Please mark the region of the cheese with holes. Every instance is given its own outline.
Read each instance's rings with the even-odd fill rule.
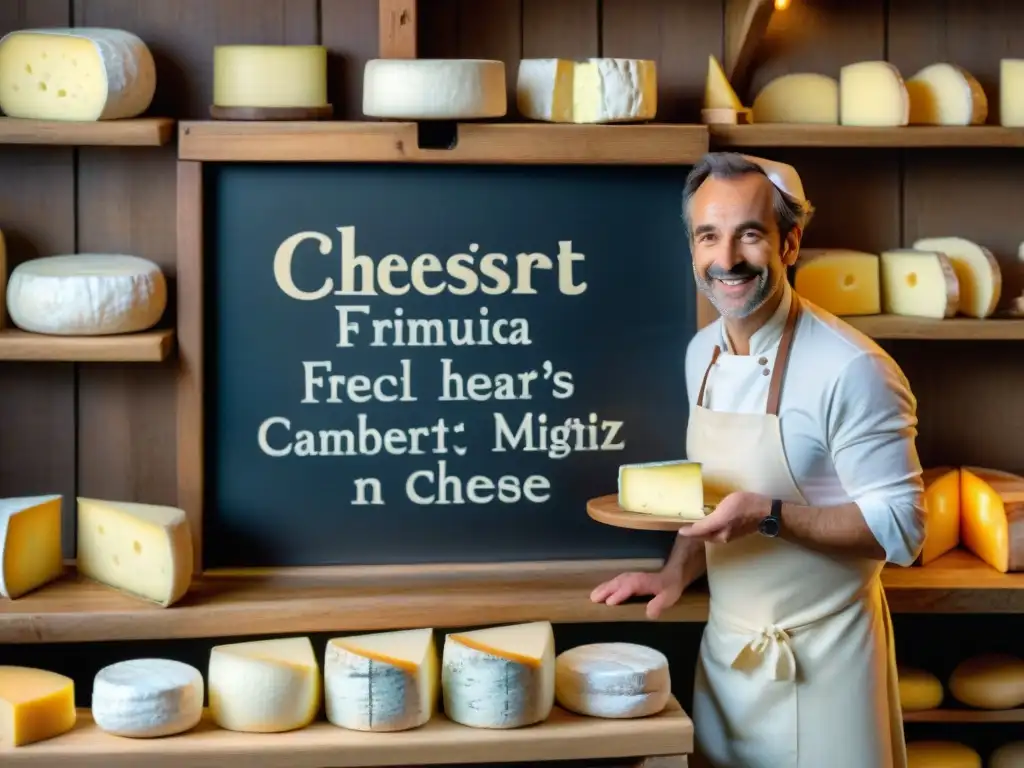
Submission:
[[[76,713],[73,680],[63,675],[39,669],[13,666],[0,666],[0,747],[19,747],[52,738],[70,731],[76,723]]]
[[[543,621],[448,634],[445,639],[442,663],[442,692],[445,715],[453,721],[470,727],[504,729],[527,726],[546,720],[553,707],[555,695],[555,658],[553,628],[549,622]]]
[[[968,706],[982,709],[997,710],[1013,709],[1024,706],[1024,659],[1006,654],[984,654],[965,660],[954,669],[949,681],[950,692],[958,701]]]
[[[428,722],[434,714],[439,696],[439,663],[432,629],[416,629],[330,639],[327,643],[324,668],[324,690],[327,719],[336,726],[363,731],[389,732],[416,728]]]
[[[76,254],[41,258],[23,262],[11,272],[7,288],[8,311],[14,324],[26,331],[55,335],[106,335],[136,332],[152,328],[161,318],[168,302],[165,276],[154,262],[134,256],[97,254]]]
[[[970,317],[983,318],[991,316],[995,311],[1001,296],[1002,282],[1000,265],[992,253],[986,248],[962,237],[935,237],[919,239],[913,245],[913,249],[934,252],[941,252],[948,258],[957,277],[959,288],[959,313]]]
[[[164,606],[170,606],[182,598],[190,587],[193,568],[193,547],[189,523],[183,510],[165,506],[84,498],[79,498],[77,518],[77,570],[84,576],[124,592]]]
[[[637,644],[612,642],[583,645],[564,651],[556,660],[556,701],[562,708],[587,716],[606,718],[633,718],[653,715],[663,710],[671,695],[671,683],[667,658],[657,650]]]
[[[1024,127],[1024,59],[1001,59],[1000,64],[1000,124],[1006,127]]]
[[[1024,741],[1016,741],[1004,744],[993,751],[989,758],[988,764],[988,768],[1024,768]]]
[[[624,511],[687,519],[699,519],[705,516],[705,500],[700,463],[687,461],[668,461],[620,465],[618,477],[618,491],[619,505]]]
[[[717,58],[713,55],[709,55],[703,109],[722,109],[743,110],[743,105],[729,81]]]
[[[447,120],[503,117],[507,110],[505,63],[494,60],[446,59],[375,59],[367,62],[364,69],[363,110],[365,116],[409,120]]]
[[[156,69],[152,53],[139,37],[125,30],[81,27],[75,28],[32,29],[11,32],[0,40],[0,108],[9,117],[62,121],[95,121],[136,117],[148,109],[155,95]]]
[[[18,598],[58,578],[63,571],[62,534],[62,497],[58,495],[0,499],[0,596],[12,599]]]
[[[119,662],[102,668],[94,678],[91,702],[91,714],[98,728],[109,733],[128,738],[155,738],[183,733],[195,727],[201,719],[204,699],[204,681],[201,673],[192,666],[175,660],[144,658]]]
[[[321,107],[327,105],[327,50],[322,45],[217,45],[213,51],[213,103],[220,107],[258,107],[262,108]]]
[[[753,101],[752,110],[754,123],[827,124],[839,124],[839,82],[832,77],[814,73],[791,73],[773,79],[762,88]]]
[[[939,741],[907,741],[907,768],[982,768],[982,762],[979,753],[972,748],[959,742],[937,740]]]
[[[960,537],[963,545],[980,559],[1003,573],[1024,571],[1024,478],[1007,472],[975,467],[964,467],[961,471],[961,528]]]
[[[905,82],[910,101],[910,114],[909,123],[913,125],[939,125],[962,126],[984,124],[988,115],[988,102],[986,94],[975,77],[960,67],[947,63],[936,63],[923,68]]]
[[[959,282],[949,259],[943,253],[906,249],[882,252],[880,273],[883,313],[937,319],[955,316],[959,306]]]
[[[839,86],[839,122],[843,125],[869,127],[894,127],[908,125],[910,105],[906,86],[898,69],[887,61],[866,61],[843,66],[840,71]]]
[[[253,733],[278,733],[302,728],[314,721],[320,706],[321,678],[311,641],[306,637],[245,642],[216,646],[211,651],[207,681],[211,717],[218,726],[228,730]]]
[[[878,255],[846,249],[802,249],[795,269],[794,286],[797,294],[836,316],[876,315],[881,312],[880,266]]]
[[[941,705],[944,694],[943,687],[938,678],[933,674],[924,670],[900,665],[898,669],[898,681],[899,697],[902,710],[909,712],[936,709]]]
[[[961,483],[960,470],[955,468],[933,468],[923,471],[922,478],[925,489],[924,502],[926,514],[924,543],[917,564],[925,566],[958,546],[960,539],[960,487]]]
[[[516,94],[518,111],[523,118],[552,122],[587,124],[646,121],[655,118],[657,106],[656,62],[647,60],[604,58],[595,58],[579,61],[552,59],[523,59],[519,65]]]

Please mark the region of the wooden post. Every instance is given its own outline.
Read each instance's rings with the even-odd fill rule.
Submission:
[[[756,51],[767,30],[775,9],[774,0],[726,0],[725,15],[725,72],[733,88],[742,96],[742,92],[746,89],[750,66],[753,62]]]
[[[379,0],[379,57],[397,59],[417,59],[417,0]]]

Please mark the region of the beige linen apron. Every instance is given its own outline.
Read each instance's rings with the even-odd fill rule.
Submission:
[[[711,607],[697,665],[693,709],[699,764],[720,768],[906,768],[906,758],[890,618],[880,580],[881,562],[827,556],[783,540],[755,533],[730,543],[706,545]],[[701,463],[705,484],[712,496],[737,491],[753,492],[792,503],[805,504],[789,468],[782,441],[778,412],[782,383],[799,309],[799,298],[794,294],[774,365],[765,414],[723,413],[702,407],[708,374],[722,352],[717,346],[702,383],[687,434],[687,458]]]

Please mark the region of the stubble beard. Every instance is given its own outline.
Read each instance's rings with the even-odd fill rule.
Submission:
[[[759,270],[759,274],[754,281],[754,287],[749,297],[742,305],[736,306],[718,298],[714,289],[715,278],[707,279],[698,274],[695,263],[693,267],[695,281],[699,290],[706,296],[721,316],[736,319],[742,319],[748,317],[760,309],[771,298],[781,285],[782,281],[782,272],[768,267]]]

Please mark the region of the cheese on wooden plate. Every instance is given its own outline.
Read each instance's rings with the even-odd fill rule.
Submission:
[[[624,511],[670,517],[678,517],[689,520],[702,518],[705,514],[705,503],[700,463],[686,461],[668,461],[620,465],[618,477],[619,505]]]
[[[990,755],[988,763],[988,768],[1024,768],[1024,741],[1008,742],[999,747]]]
[[[940,319],[955,315],[959,306],[959,284],[950,260],[943,253],[906,249],[884,251],[881,255],[881,283],[883,312],[898,315]]]
[[[960,542],[961,517],[960,512],[960,495],[961,483],[960,470],[955,468],[932,468],[924,471],[922,477],[925,488],[924,502],[926,511],[925,538],[922,550],[918,560],[918,565],[925,566],[955,548]]]
[[[869,127],[894,127],[907,125],[909,120],[909,98],[905,84],[898,69],[887,61],[866,61],[843,66],[840,71],[839,104],[839,122],[843,125]]]
[[[375,59],[367,62],[364,69],[363,112],[366,116],[410,120],[447,120],[502,117],[506,114],[507,106],[505,64],[501,61],[461,59]]]
[[[125,30],[81,27],[75,28],[32,29],[11,32],[0,40],[0,108],[9,117],[62,121],[91,121],[130,118],[142,114],[151,104],[156,89],[156,68],[151,52],[139,37]]]
[[[752,105],[752,112],[755,123],[827,124],[839,124],[839,83],[834,78],[814,73],[791,73],[776,78],[767,83],[756,96]]]
[[[671,683],[667,658],[661,652],[645,646],[629,643],[597,643],[575,647],[560,654],[556,660],[556,701],[562,708],[587,716],[606,718],[633,718],[653,715],[663,710],[671,695]]]
[[[33,668],[10,666],[0,666],[0,747],[18,747],[56,737],[71,730],[76,722],[76,715],[73,680],[60,674]]]
[[[709,55],[703,109],[730,109],[738,111],[744,109],[741,101],[729,81],[717,58],[713,55]]]
[[[204,696],[204,681],[201,673],[192,666],[174,660],[145,658],[116,663],[103,668],[95,675],[92,693],[91,712],[97,727],[106,732],[123,737],[140,738],[154,738],[179,734],[194,728],[201,719]]]
[[[327,104],[327,53],[325,47],[317,45],[216,45],[213,51],[214,78],[213,99],[215,105],[223,107],[320,107]]]
[[[521,115],[528,119],[562,123],[587,124],[646,121],[655,118],[657,103],[656,62],[647,60],[608,58],[593,58],[582,61],[552,59],[525,59],[520,61],[517,82],[517,107]]]
[[[982,762],[979,754],[972,748],[961,743],[949,741],[907,741],[907,768],[982,768]]]
[[[547,720],[554,703],[555,691],[555,658],[553,629],[549,622],[544,621],[515,625],[503,626],[446,635],[442,663],[442,692],[445,715],[453,721],[470,727],[504,729],[527,726]]]
[[[880,265],[879,255],[845,249],[802,249],[796,265],[793,288],[804,298],[837,316],[853,316],[878,314],[881,310]]]
[[[1001,59],[1000,64],[1000,125],[1007,127],[1024,127],[1024,59]]]
[[[58,578],[63,571],[63,558],[61,538],[62,526],[62,497],[58,495],[0,499],[0,596],[12,599],[18,598]]]
[[[936,63],[923,68],[905,82],[910,101],[910,114],[909,123],[913,125],[943,125],[960,126],[984,124],[988,114],[988,102],[986,94],[975,77],[960,67],[947,63]]]
[[[119,590],[164,606],[170,606],[184,596],[190,587],[193,568],[193,548],[189,524],[184,511],[177,508],[137,503],[79,498],[77,520],[77,570],[84,576]]]
[[[1024,659],[1005,654],[983,654],[964,661],[955,668],[949,680],[949,688],[952,695],[960,702],[968,706],[982,709],[997,710],[1013,709],[1024,705]]]
[[[167,303],[167,289],[165,277],[158,266],[149,260],[127,255],[75,254],[34,259],[18,265],[11,273],[7,289],[7,304],[12,321],[25,331],[56,335],[105,335],[135,332],[149,329],[161,319]]]
[[[227,730],[256,733],[272,733],[290,731],[305,727],[315,719],[320,705],[321,677],[311,642],[305,637],[244,642],[217,646],[211,650],[207,682],[211,715],[218,726]]]
[[[961,516],[960,537],[963,545],[980,559],[1003,573],[1024,571],[1024,478],[1006,472],[976,467],[966,467],[961,470],[960,510]]]
[[[957,277],[959,289],[958,313],[971,317],[982,318],[991,316],[995,311],[1001,296],[1002,282],[1000,265],[992,253],[986,248],[962,237],[937,237],[919,239],[912,245],[915,250],[943,253],[949,260]]]
[[[937,676],[924,670],[900,665],[898,669],[898,683],[900,704],[903,711],[924,711],[938,708],[941,704],[944,694],[943,687]]]
[[[435,712],[439,693],[439,665],[432,629],[416,629],[330,639],[327,643],[324,670],[326,713],[329,721],[338,726],[361,731],[399,731],[418,727],[428,722]]]

